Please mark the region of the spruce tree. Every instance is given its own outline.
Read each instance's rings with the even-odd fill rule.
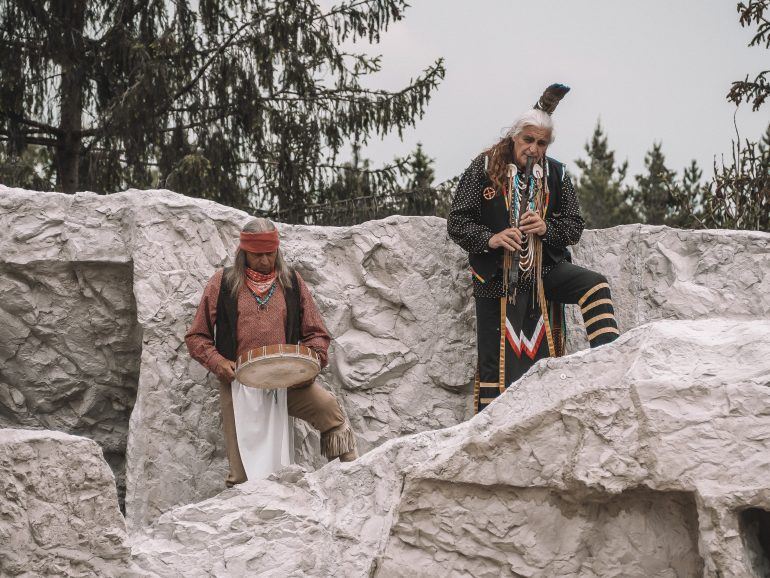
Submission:
[[[581,171],[580,177],[575,184],[583,215],[589,228],[606,228],[621,224],[636,222],[638,219],[628,201],[628,193],[623,183],[627,169],[627,162],[618,166],[615,162],[615,152],[609,149],[607,138],[603,131],[600,121],[598,121],[591,139],[584,147],[588,158],[574,161]]]
[[[436,192],[432,187],[435,176],[433,165],[434,160],[427,156],[423,150],[422,144],[418,143],[405,168],[407,180],[405,194],[400,205],[399,213],[406,215],[434,215],[436,211]]]
[[[359,144],[354,144],[352,148],[352,159],[344,163],[331,184],[319,193],[319,202],[326,203],[332,203],[364,196],[368,196],[375,193],[375,187],[371,169],[371,160],[361,157]]]
[[[681,228],[697,228],[702,226],[702,211],[705,188],[701,181],[703,173],[696,161],[692,160],[689,166],[684,169],[681,180],[673,185],[671,191],[672,195],[671,204],[668,209],[665,223],[670,226]]]
[[[7,148],[0,165],[14,165],[32,145],[43,147],[54,158],[57,189],[66,193],[84,189],[107,193],[127,187],[168,186],[186,194],[204,196],[240,208],[296,206],[309,202],[334,176],[339,151],[349,140],[364,142],[371,136],[404,129],[421,116],[430,97],[445,72],[440,59],[400,90],[389,92],[364,87],[361,79],[380,69],[380,60],[342,47],[360,39],[375,44],[390,24],[403,18],[406,0],[347,0],[323,10],[315,0],[178,0],[172,3],[165,0],[0,0],[0,140]]]
[[[417,143],[417,148],[413,153],[407,165],[408,176],[407,189],[415,190],[418,189],[427,189],[431,187],[435,178],[433,167],[434,160],[427,156],[423,150],[421,143]]]
[[[674,193],[676,173],[666,167],[665,160],[661,143],[654,143],[652,148],[645,156],[645,165],[646,173],[635,176],[637,187],[634,191],[634,206],[644,223],[654,225],[663,225],[667,223],[671,210],[675,205]]]

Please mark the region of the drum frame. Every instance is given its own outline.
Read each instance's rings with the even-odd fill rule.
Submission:
[[[250,349],[237,357],[236,362],[235,374],[237,379],[238,372],[244,364],[247,364],[253,361],[288,357],[287,354],[302,355],[316,365],[319,374],[322,366],[319,355],[312,349],[300,344],[274,344]],[[288,387],[295,387],[294,385]]]

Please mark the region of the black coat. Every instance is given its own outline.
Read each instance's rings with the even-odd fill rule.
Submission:
[[[469,261],[474,274],[474,291],[479,296],[502,296],[501,289],[502,249],[489,249],[488,242],[492,236],[508,227],[508,212],[502,191],[496,191],[495,196],[489,199],[485,198],[484,191],[489,187],[495,188],[484,169],[484,155],[479,155],[461,176],[453,201],[447,224],[449,236],[469,253]],[[544,274],[555,264],[569,258],[568,246],[578,242],[584,228],[584,223],[574,189],[562,163],[547,157],[547,176],[550,195],[544,219],[547,226],[546,234],[542,237],[544,252]],[[485,284],[489,290],[493,285],[495,295],[484,295]]]

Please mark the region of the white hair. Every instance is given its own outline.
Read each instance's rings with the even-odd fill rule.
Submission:
[[[549,144],[553,143],[555,139],[555,134],[553,121],[551,116],[542,110],[535,109],[531,109],[516,119],[512,127],[506,132],[505,137],[512,138],[516,137],[524,128],[530,126],[548,130],[550,135],[549,140]]]

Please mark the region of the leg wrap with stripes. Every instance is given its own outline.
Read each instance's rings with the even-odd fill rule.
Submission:
[[[619,335],[609,284],[605,276],[594,271],[578,266],[566,261],[562,261],[553,267],[551,271],[544,277],[543,282],[546,298],[559,303],[576,304],[580,307],[587,336],[592,348],[615,340]]]
[[[614,313],[614,309],[608,282],[600,282],[587,291],[578,301],[581,311],[588,340],[592,348],[614,341],[620,335]]]
[[[545,324],[549,321],[548,316],[542,314],[542,307],[529,292],[522,292],[512,304],[498,298],[475,297],[477,326],[478,366],[474,390],[474,408],[480,412],[497,397],[508,386],[520,377],[538,360],[553,354],[560,355],[562,350],[550,351]],[[581,309],[587,334],[592,348],[615,340],[619,336],[609,285],[606,278],[598,273],[564,261],[554,266],[543,279],[543,290],[546,301],[558,304],[577,304]],[[554,315],[557,327],[549,327],[555,337],[561,334],[561,315]],[[500,364],[501,352],[505,351],[505,365]],[[510,327],[501,323],[501,317],[509,322]]]

